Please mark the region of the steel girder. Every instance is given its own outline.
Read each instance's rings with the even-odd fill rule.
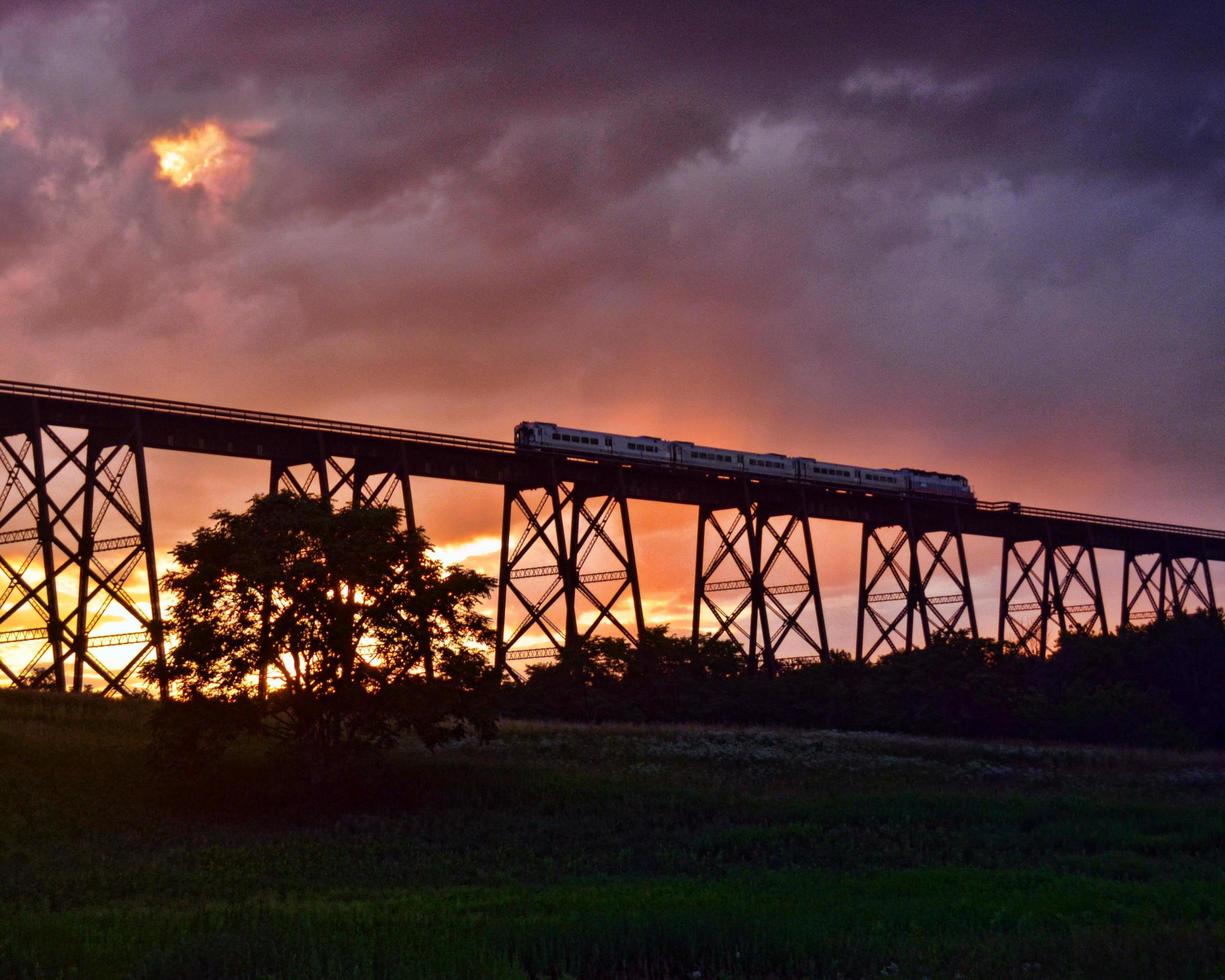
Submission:
[[[1056,544],[1049,532],[1043,539],[1030,541],[1004,540],[1001,570],[999,621],[999,639],[1035,655],[1048,656],[1058,637],[1066,633],[1105,632],[1108,628],[1095,548],[1090,545],[1080,544],[1070,545]]]
[[[883,650],[894,653],[915,649],[917,620],[924,645],[930,644],[934,634],[965,629],[976,639],[979,634],[962,533],[955,507],[951,512],[949,528],[925,529],[918,527],[908,511],[902,524],[886,525],[864,524],[862,533],[855,657],[859,661],[870,660]]]
[[[328,454],[321,448],[317,456],[304,460],[274,459],[271,464],[269,490],[274,493],[279,491],[302,495],[316,495],[337,503],[389,505],[400,490],[400,504],[409,527],[416,525],[407,460],[402,452],[399,462],[391,463],[384,460],[339,457]]]
[[[128,426],[72,430],[42,424],[33,405],[25,427],[0,434],[0,463],[5,471],[0,496],[0,623],[10,625],[0,636],[0,676],[11,685],[79,692],[98,685],[103,694],[129,694],[136,670],[150,658],[164,661],[163,627],[158,593],[145,459],[139,420],[134,414]],[[147,581],[149,600],[142,604],[130,592],[133,576],[142,569]],[[96,652],[102,648],[126,648],[117,662]]]
[[[1209,562],[1202,556],[1179,556],[1169,553],[1139,554],[1125,552],[1121,620],[1123,626],[1163,619],[1168,615],[1186,614],[1197,608],[1211,610],[1217,608]]]
[[[500,672],[512,662],[545,659],[581,645],[603,630],[637,645],[644,630],[642,599],[627,498],[622,485],[617,486],[555,483],[537,487],[505,487],[503,502],[496,619],[495,668]],[[622,608],[628,595],[633,621],[628,623]]]
[[[696,549],[692,636],[695,644],[701,642],[704,613],[710,613],[715,623],[707,641],[728,640],[736,644],[752,670],[760,663],[770,674],[776,670],[779,649],[790,636],[800,641],[821,661],[828,657],[829,647],[806,496],[799,490],[793,507],[780,511],[768,511],[752,500],[745,484],[743,502],[736,508],[699,507]]]

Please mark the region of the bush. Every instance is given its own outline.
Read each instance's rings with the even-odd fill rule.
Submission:
[[[587,721],[660,721],[782,725],[977,737],[1035,738],[1161,746],[1225,747],[1225,629],[1220,612],[1204,612],[1105,635],[1064,635],[1052,657],[1042,658],[963,633],[939,634],[927,648],[887,655],[872,664],[858,664],[837,651],[823,663],[781,667],[777,677],[766,676],[729,644],[693,643],[662,628],[650,630],[637,648],[618,640],[598,640],[562,656],[556,663],[530,668],[526,682],[506,692],[504,710],[513,715]]]

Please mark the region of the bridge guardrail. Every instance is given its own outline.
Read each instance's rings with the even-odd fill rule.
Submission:
[[[284,426],[299,429],[349,435],[361,435],[457,448],[465,448],[504,453],[514,453],[514,443],[382,426],[340,422],[306,416],[235,409],[139,396],[118,395],[90,390],[0,380],[0,394],[41,397],[113,407],[164,412],[191,417]]]
[[[1198,527],[1104,516],[1021,505],[1015,502],[1003,501],[998,502],[976,501],[976,509],[980,511],[1013,513],[1025,517],[1068,521],[1109,527],[1134,529],[1165,533],[1187,535],[1225,540],[1225,531]]]

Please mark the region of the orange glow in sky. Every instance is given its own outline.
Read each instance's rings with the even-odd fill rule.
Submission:
[[[181,188],[197,185],[202,185],[212,190],[218,190],[231,183],[230,178],[245,165],[245,151],[217,122],[208,121],[183,132],[158,136],[150,140],[149,146],[158,157],[159,165],[158,176]]]

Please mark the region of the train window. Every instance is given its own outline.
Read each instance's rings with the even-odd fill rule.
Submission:
[[[613,445],[613,441],[611,437],[605,437],[604,444],[611,447]]]

